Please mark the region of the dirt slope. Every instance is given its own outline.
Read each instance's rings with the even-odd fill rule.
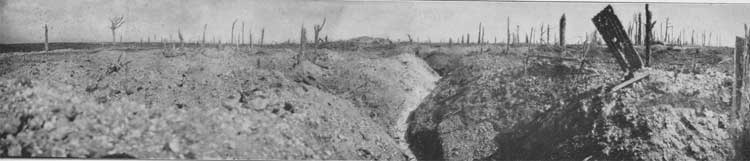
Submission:
[[[324,51],[330,60],[321,61],[315,56],[295,67],[294,51],[283,49],[243,51],[210,50],[148,50],[144,51],[102,50],[64,52],[49,54],[31,54],[25,53],[2,57],[0,78],[4,81],[2,95],[7,123],[3,125],[1,146],[8,150],[2,152],[2,156],[81,157],[128,156],[140,158],[256,159],[369,159],[402,160],[409,158],[410,152],[392,138],[399,135],[398,120],[405,118],[403,112],[415,107],[428,92],[438,78],[422,61],[412,55],[399,55],[385,58],[367,55],[346,56],[330,51]],[[64,119],[71,114],[75,119]],[[361,91],[351,91],[357,86]]]

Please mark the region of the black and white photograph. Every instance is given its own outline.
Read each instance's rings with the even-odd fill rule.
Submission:
[[[457,161],[532,160],[660,160],[691,161],[750,160],[750,3],[737,0],[700,1],[678,0],[603,0],[437,1],[359,0],[0,0],[0,160],[19,159],[313,160]]]

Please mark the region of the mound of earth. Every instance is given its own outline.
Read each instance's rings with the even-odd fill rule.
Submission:
[[[365,49],[372,50],[386,50],[394,48],[395,44],[391,40],[383,38],[372,37],[366,36],[363,36],[341,41],[330,42],[323,44],[324,48],[334,49],[357,50]]]
[[[5,82],[1,87],[4,121],[0,145],[5,149],[0,156],[14,157],[107,157],[225,159],[365,159],[406,160],[411,154],[392,137],[399,136],[397,119],[406,118],[403,113],[415,107],[428,92],[438,78],[424,62],[412,55],[400,55],[386,58],[345,56],[331,51],[294,67],[296,52],[284,49],[239,52],[228,50],[187,49],[183,50],[161,50],[127,51],[112,50],[4,56],[0,78]]]
[[[352,42],[357,44],[368,45],[381,45],[392,44],[393,42],[387,39],[383,38],[370,37],[366,36],[360,36],[362,37],[358,37],[347,40],[347,41]]]
[[[686,74],[656,70],[644,70],[642,74],[650,74],[648,78],[626,89],[607,94],[601,93],[618,81],[622,75],[613,69],[600,67],[607,64],[594,64],[592,68],[579,69],[577,65],[562,64],[534,61],[524,68],[521,60],[510,57],[499,58],[494,56],[481,54],[462,59],[459,68],[445,75],[433,92],[410,117],[407,138],[415,155],[420,159],[433,160],[535,160],[561,159],[645,160],[723,160],[735,158],[735,144],[740,128],[735,118],[730,117],[729,95],[731,82],[725,74],[716,71],[703,74]]]

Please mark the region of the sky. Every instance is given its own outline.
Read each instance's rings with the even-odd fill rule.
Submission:
[[[252,31],[257,41],[260,30],[265,27],[265,42],[298,41],[300,29],[303,25],[312,36],[313,24],[319,24],[324,17],[328,21],[321,33],[334,40],[368,36],[405,40],[407,33],[423,41],[429,40],[433,42],[444,41],[469,33],[474,40],[480,21],[486,28],[486,40],[493,41],[496,37],[502,43],[505,39],[507,18],[510,18],[511,28],[519,25],[521,32],[526,34],[533,25],[538,35],[538,26],[549,24],[555,35],[560,16],[565,13],[567,21],[566,37],[568,42],[576,42],[583,39],[585,34],[593,32],[595,28],[590,19],[610,3],[625,26],[631,22],[635,13],[643,12],[644,3],[547,2],[484,2],[444,1],[329,1],[245,0],[0,0],[0,44],[19,43],[34,43],[43,41],[43,24],[50,25],[50,42],[96,42],[111,41],[112,37],[109,28],[109,17],[124,16],[126,22],[117,32],[124,40],[137,42],[149,38],[175,38],[179,29],[188,40],[194,41],[200,39],[204,24],[207,24],[206,36],[208,41],[219,39],[225,42],[229,39],[232,22],[237,19],[238,31],[244,21],[247,34]],[[663,3],[651,3],[651,8],[658,27],[668,18],[675,32],[683,31],[688,36],[694,29],[696,36],[703,32],[713,32],[714,40],[726,46],[732,45],[735,36],[744,34],[743,25],[750,22],[750,4]]]

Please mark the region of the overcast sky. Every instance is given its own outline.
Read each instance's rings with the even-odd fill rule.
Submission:
[[[388,37],[392,39],[406,39],[406,34],[411,34],[422,40],[445,41],[449,38],[468,33],[475,37],[478,23],[482,22],[486,27],[486,39],[492,41],[496,37],[500,40],[505,40],[506,18],[510,17],[512,28],[519,24],[523,33],[528,32],[531,26],[535,26],[538,34],[538,26],[542,24],[551,24],[552,30],[556,30],[561,14],[566,13],[569,43],[583,38],[584,33],[594,31],[594,26],[591,22],[591,18],[609,3],[535,2],[444,2],[322,1],[256,1],[234,0],[0,0],[0,43],[18,43],[41,42],[43,38],[42,25],[47,24],[51,25],[50,40],[54,42],[94,42],[111,40],[108,18],[120,15],[125,16],[126,22],[118,32],[122,34],[125,41],[137,41],[151,37],[176,37],[177,29],[181,30],[187,39],[197,40],[200,36],[204,24],[208,24],[207,39],[211,41],[214,37],[225,41],[229,38],[232,20],[236,20],[257,35],[264,26],[266,30],[266,41],[295,41],[299,36],[299,28],[303,25],[308,28],[308,33],[312,32],[312,24],[319,23],[325,16],[328,21],[322,33],[333,39],[346,39],[359,36]],[[665,18],[669,17],[675,31],[683,30],[687,36],[693,29],[697,33],[712,32],[715,38],[721,37],[722,45],[733,44],[735,35],[743,35],[743,25],[750,22],[750,4],[697,4],[658,3],[651,4],[655,19],[660,23],[666,22]],[[643,3],[613,3],[614,10],[627,25],[635,13],[643,11]]]

